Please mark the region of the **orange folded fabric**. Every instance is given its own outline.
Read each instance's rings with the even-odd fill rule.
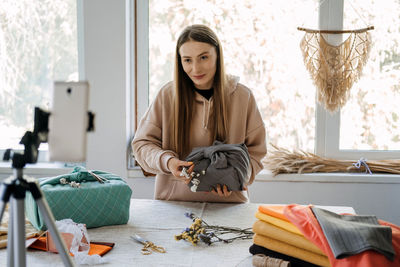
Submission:
[[[258,208],[258,210],[262,213],[278,218],[288,222],[290,222],[284,214],[284,210],[286,206],[287,205],[260,205]]]
[[[97,242],[90,242],[90,249],[88,254],[90,255],[94,255],[96,254],[102,256],[109,252],[109,251],[114,247],[115,243]]]
[[[98,242],[92,241],[94,242],[90,242],[89,256],[90,255],[94,255],[96,254],[102,256],[109,252],[113,247],[114,247],[115,243],[102,242]],[[51,250],[48,248],[52,245],[49,245],[49,241],[47,235],[45,236],[40,237],[29,246],[29,248],[41,250],[45,251],[49,251],[57,253],[57,250]],[[65,239],[66,236],[65,233],[62,233],[62,237]],[[71,256],[75,256],[71,253],[70,254]]]

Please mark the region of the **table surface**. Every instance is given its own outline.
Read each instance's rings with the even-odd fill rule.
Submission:
[[[115,242],[114,248],[103,257],[109,262],[98,266],[233,266],[252,266],[249,250],[253,240],[236,240],[231,243],[214,243],[209,246],[203,243],[194,246],[190,243],[185,241],[174,241],[174,235],[179,234],[193,222],[184,216],[184,212],[192,212],[205,220],[208,224],[215,225],[245,228],[251,227],[256,220],[255,216],[259,203],[233,204],[188,202],[165,201],[142,199],[131,199],[130,218],[127,224],[88,229],[89,238],[93,241]],[[29,249],[27,253],[27,266],[63,266],[60,256],[57,254]],[[149,255],[141,255],[142,245],[131,240],[130,236],[135,233],[166,249],[167,253],[153,253]],[[322,206],[333,211],[355,213],[351,207],[336,207]],[[7,250],[3,248],[0,252],[0,266],[6,266]]]

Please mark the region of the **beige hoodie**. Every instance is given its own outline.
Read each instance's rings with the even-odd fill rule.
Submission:
[[[161,89],[141,120],[132,143],[133,153],[137,161],[145,171],[156,174],[154,199],[167,200],[194,201],[221,202],[248,202],[248,191],[235,191],[228,197],[221,197],[208,192],[192,192],[186,184],[174,178],[167,166],[167,161],[172,157],[178,157],[176,153],[170,149],[172,140],[169,134],[170,126],[172,98],[174,88],[171,81]],[[251,185],[256,174],[263,168],[261,160],[266,154],[265,127],[251,90],[238,82],[238,77],[228,76],[228,105],[230,105],[228,119],[227,143],[232,144],[245,143],[250,154],[252,170],[250,180]],[[191,142],[194,147],[209,146],[213,143],[208,126],[213,97],[208,100],[196,92],[191,132]]]

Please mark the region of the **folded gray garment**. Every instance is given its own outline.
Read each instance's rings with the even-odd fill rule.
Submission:
[[[216,188],[217,184],[226,185],[229,191],[238,191],[243,190],[243,183],[248,182],[248,178],[250,169],[250,157],[247,148],[244,144],[224,144],[219,141],[215,141],[212,146],[194,148],[185,160],[194,162],[193,176],[189,186],[193,192],[202,191],[210,191]]]
[[[328,242],[335,258],[340,259],[360,253],[366,250],[374,250],[382,254],[391,261],[394,261],[395,254],[392,243],[392,229],[388,226],[381,226],[375,216],[353,215],[341,215],[322,209],[316,207],[312,207],[312,210],[321,227]]]

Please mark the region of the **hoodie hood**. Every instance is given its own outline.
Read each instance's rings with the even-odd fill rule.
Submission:
[[[240,77],[232,75],[227,75],[226,78],[226,84],[225,89],[228,95],[229,95],[234,92],[237,88],[240,78]],[[207,101],[211,101],[212,97],[208,100],[203,97],[198,93],[196,91],[196,95],[195,100],[200,102]]]
[[[228,94],[229,95],[234,92],[237,88],[238,82],[239,84],[240,77],[232,75],[227,75],[226,79],[227,79],[225,91],[226,90]]]
[[[202,105],[202,117],[203,115],[202,123],[203,129],[207,130],[208,126],[210,114],[210,111],[213,104],[213,96],[208,100],[196,92],[195,95],[195,101]],[[227,93],[228,96],[232,94],[237,88],[238,83],[240,79],[238,76],[231,75],[227,75],[226,78],[226,84],[225,89]]]

